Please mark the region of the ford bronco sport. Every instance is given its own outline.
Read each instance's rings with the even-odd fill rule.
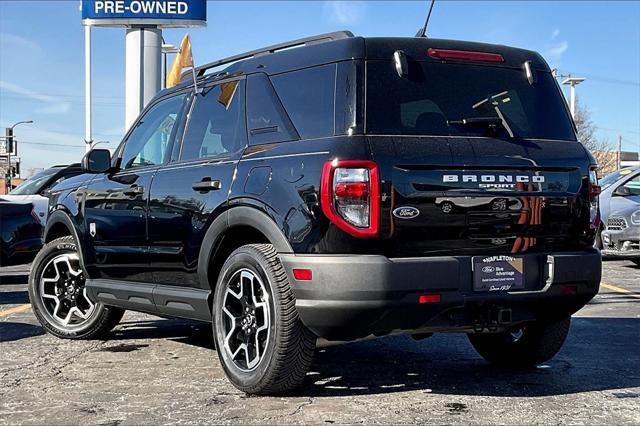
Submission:
[[[161,92],[145,109],[114,153],[96,148],[82,160],[86,175],[66,180],[53,189],[44,247],[35,261],[28,285],[35,314],[48,332],[63,338],[81,339],[105,335],[127,310],[211,322],[219,359],[231,383],[245,392],[261,394],[281,393],[300,384],[308,371],[318,338],[336,342],[402,333],[424,338],[435,332],[464,332],[484,359],[501,366],[531,367],[556,355],[569,331],[570,317],[598,292],[602,264],[593,240],[599,225],[595,161],[578,140],[565,101],[546,62],[535,52],[496,45],[422,38],[364,38],[341,32],[292,41],[197,67],[195,84],[189,72],[178,86]]]

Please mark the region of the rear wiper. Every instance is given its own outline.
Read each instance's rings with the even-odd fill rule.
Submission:
[[[451,125],[461,125],[471,127],[484,127],[500,125],[502,124],[502,120],[498,117],[478,117],[464,118],[460,120],[448,120],[447,123]]]
[[[508,133],[510,137],[515,137],[511,129],[501,115],[498,109],[497,111],[500,116],[475,117],[465,118],[458,120],[449,120],[446,122],[450,125],[461,125],[469,127],[486,127],[494,131],[495,131],[498,125],[503,126]]]

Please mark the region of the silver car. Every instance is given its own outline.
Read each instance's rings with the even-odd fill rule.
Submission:
[[[609,257],[622,258],[631,260],[640,266],[640,204],[620,211],[617,211],[609,215],[604,231],[602,231],[602,253],[604,257]]]
[[[612,173],[599,180],[599,183],[602,189],[599,199],[602,224],[596,243],[601,248],[603,248],[601,232],[605,229],[612,212],[627,211],[627,209],[640,208],[640,167],[635,167],[631,168],[625,168]]]

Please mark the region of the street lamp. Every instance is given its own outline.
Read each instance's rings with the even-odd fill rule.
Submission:
[[[575,111],[576,103],[575,86],[576,86],[585,81],[585,78],[575,77],[568,77],[562,81],[562,85],[570,85],[570,107],[571,115],[575,121]]]
[[[166,88],[167,66],[167,55],[174,53],[179,53],[180,49],[175,46],[171,44],[166,43],[162,43],[161,51],[162,53],[162,67],[163,71],[162,86],[163,89]]]
[[[92,145],[92,149],[96,147],[98,145],[102,143],[106,144],[110,144],[111,142],[107,140],[102,140],[100,141],[94,142]]]

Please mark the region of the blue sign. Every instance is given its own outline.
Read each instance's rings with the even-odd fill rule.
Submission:
[[[103,26],[118,26],[145,25],[161,27],[183,27],[202,26],[206,25],[206,0],[81,0],[82,19],[84,25]]]

